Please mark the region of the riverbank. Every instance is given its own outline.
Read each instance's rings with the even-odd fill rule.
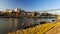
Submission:
[[[57,23],[47,23],[40,25],[39,25],[32,27],[22,30],[18,30],[13,32],[9,32],[8,34],[43,34],[55,27],[55,26],[59,24],[59,22],[55,22]]]

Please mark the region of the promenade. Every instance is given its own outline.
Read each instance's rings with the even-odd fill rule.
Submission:
[[[58,25],[57,25],[53,28],[45,33],[46,34],[60,34],[60,23],[59,21]]]

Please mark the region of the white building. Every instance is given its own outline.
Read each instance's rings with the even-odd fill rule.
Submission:
[[[20,12],[22,10],[18,8],[17,7],[14,11],[16,12]]]

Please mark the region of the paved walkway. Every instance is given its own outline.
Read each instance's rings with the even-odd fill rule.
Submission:
[[[60,21],[55,27],[45,33],[46,34],[60,34]]]

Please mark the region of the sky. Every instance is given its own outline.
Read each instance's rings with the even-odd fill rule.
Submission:
[[[0,0],[0,10],[9,9],[21,8],[22,9],[31,11],[32,10],[38,11],[42,10],[46,10],[55,9],[59,9],[60,7],[60,0]]]

